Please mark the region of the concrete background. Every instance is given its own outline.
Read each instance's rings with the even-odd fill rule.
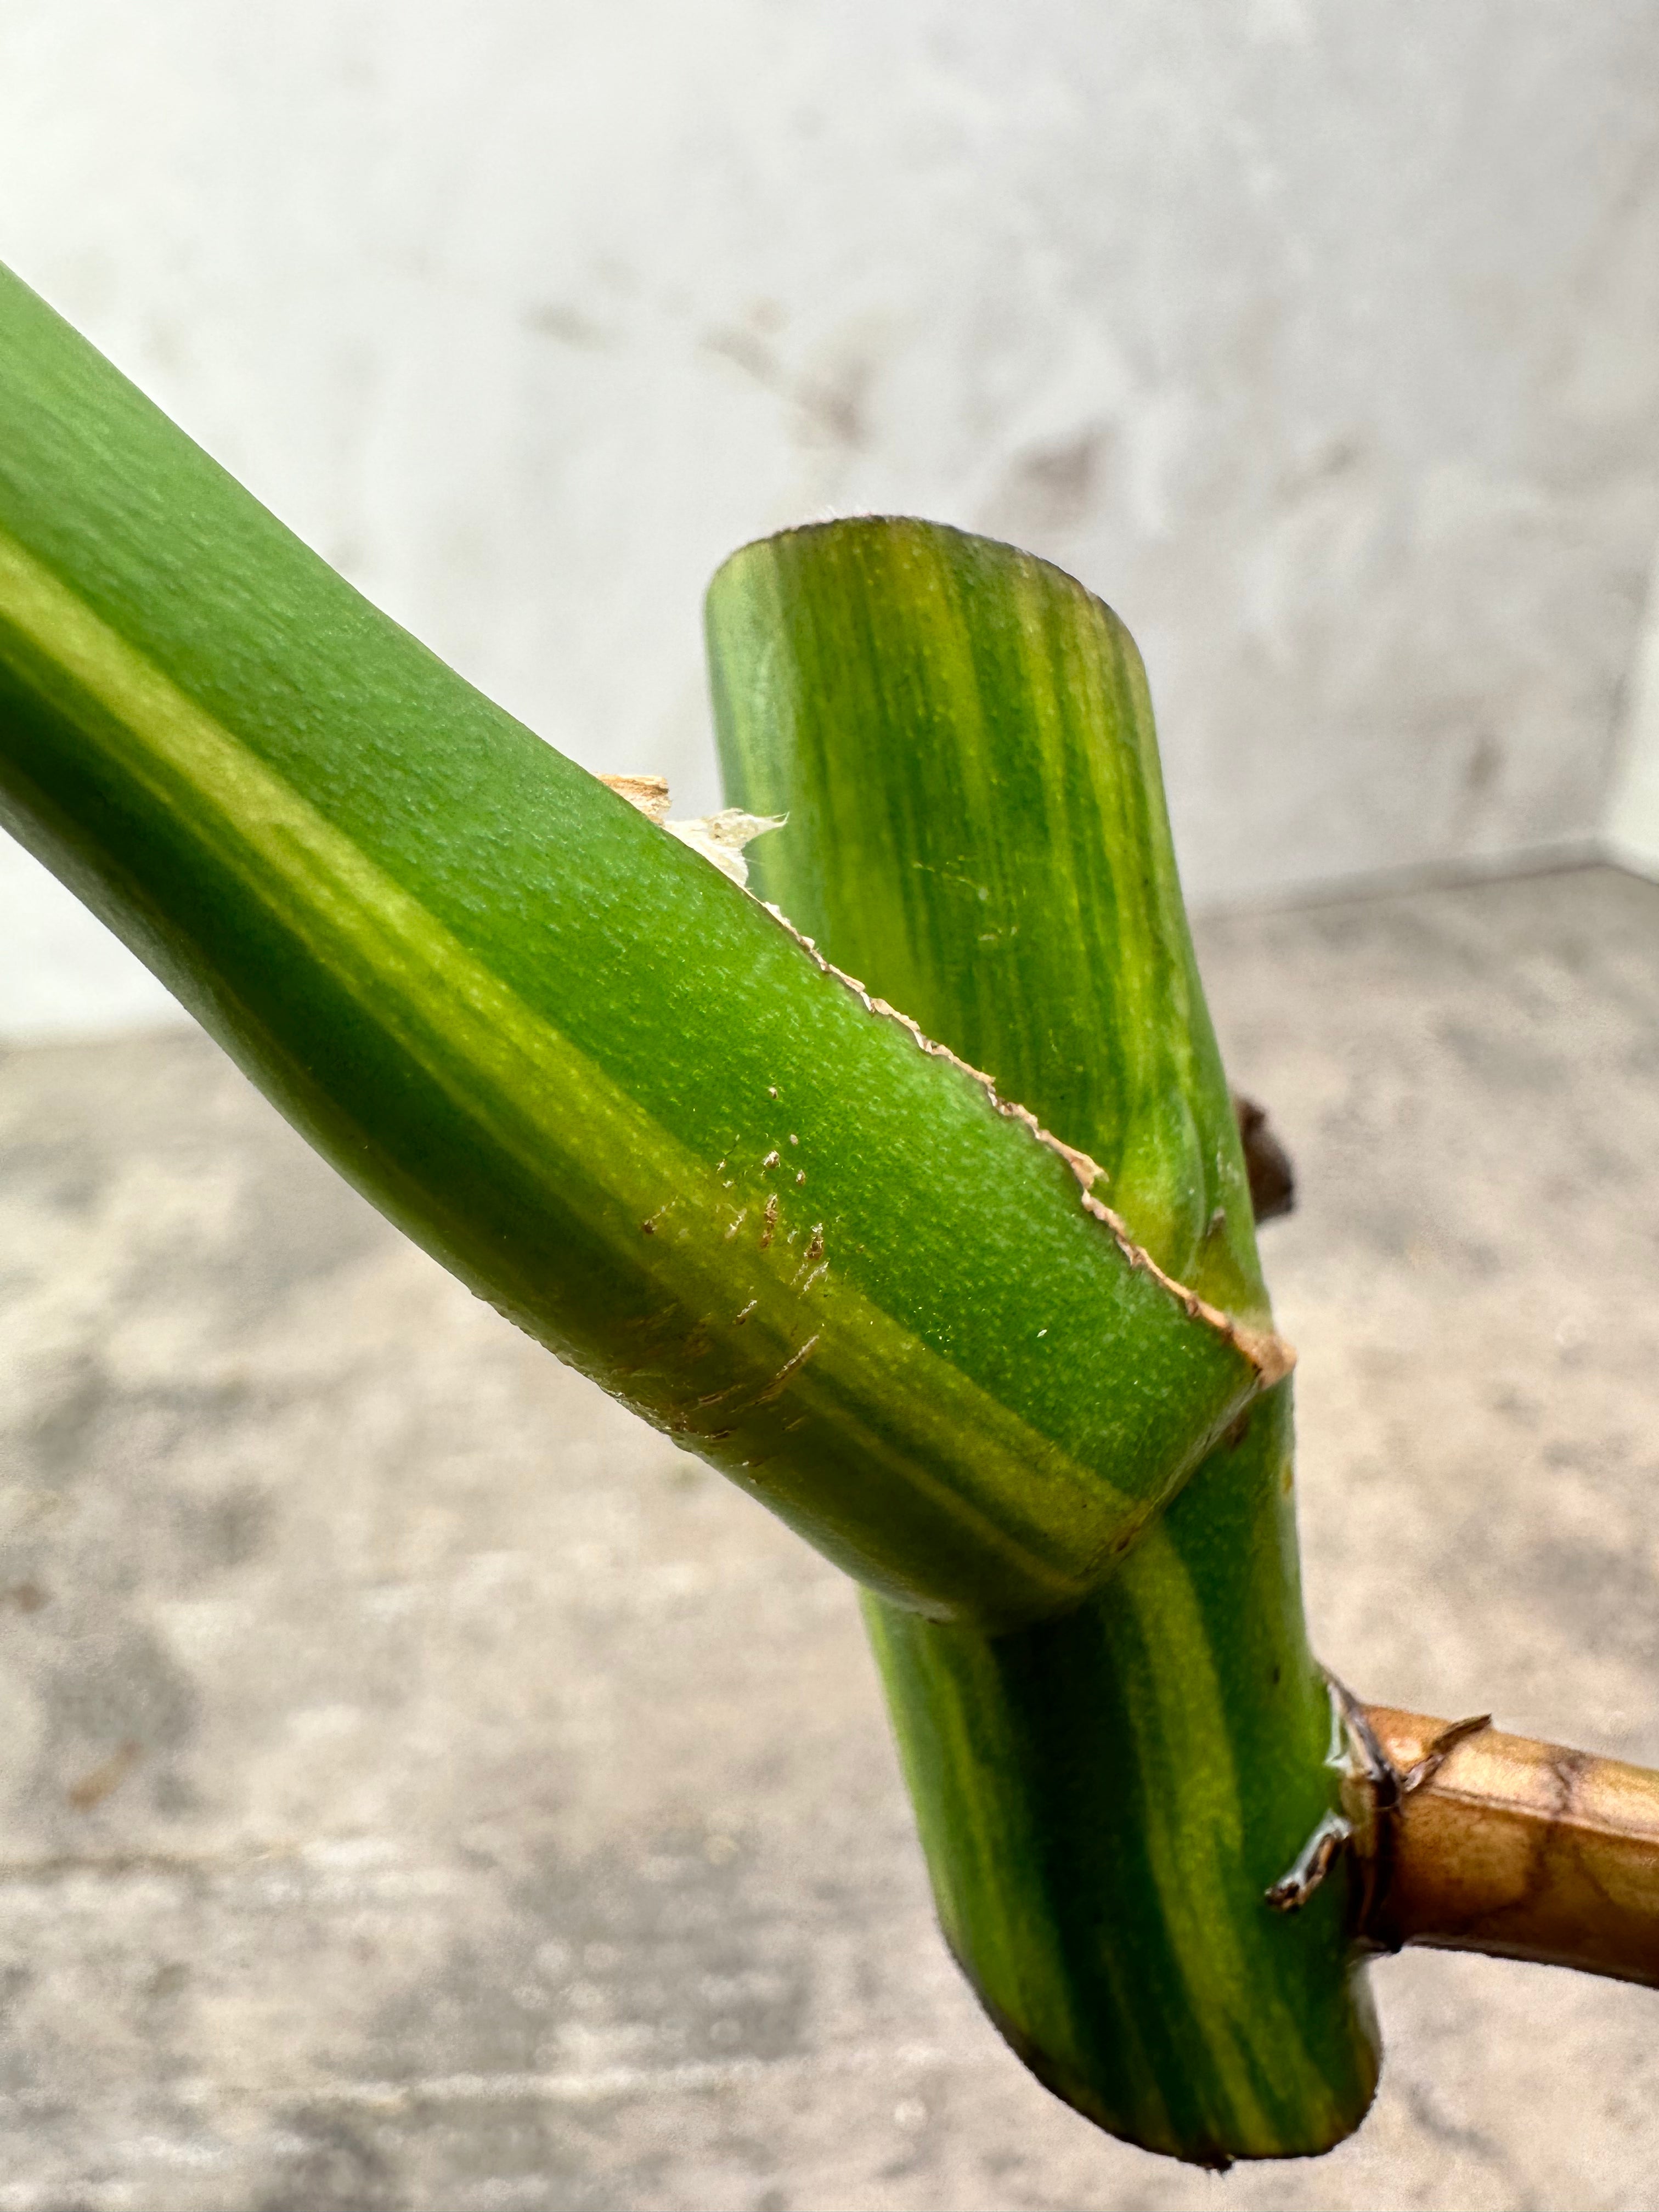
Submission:
[[[980,2016],[939,1940],[850,1587],[765,1513],[510,1330],[337,1182],[198,1033],[0,1052],[0,2197],[2,2212],[1659,2212],[1659,1994],[1550,1970],[1422,1953],[1376,1971],[1389,2054],[1378,2107],[1358,2136],[1325,2161],[1206,2177],[1114,2144],[1045,2095]],[[1659,885],[1585,871],[1212,922],[1200,950],[1234,1075],[1269,1102],[1300,1169],[1301,1208],[1264,1239],[1280,1319],[1299,1349],[1300,1510],[1316,1646],[1358,1691],[1659,1764]]]
[[[228,9],[215,0],[12,0],[0,13],[0,252],[330,559],[552,741],[597,769],[667,771],[690,811],[713,796],[697,623],[707,574],[746,537],[825,510],[913,510],[1018,538],[1079,573],[1129,620],[1152,670],[1183,866],[1200,905],[1396,871],[1582,848],[1598,834],[1659,514],[1659,17],[1647,0],[1337,5],[1335,0],[616,0],[602,9],[531,0],[308,0]],[[10,849],[0,858],[0,1030],[84,1031],[165,1012],[161,994]]]

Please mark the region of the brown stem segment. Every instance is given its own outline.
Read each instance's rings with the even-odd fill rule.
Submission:
[[[1413,1942],[1550,1963],[1659,1987],[1659,1772],[1497,1731],[1486,1721],[1454,1723],[1383,1706],[1368,1706],[1363,1715],[1398,1784],[1397,1805],[1382,1823],[1376,1881],[1361,1933],[1382,1949]]]

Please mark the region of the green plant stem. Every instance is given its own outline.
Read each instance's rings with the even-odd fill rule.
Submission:
[[[1068,577],[1010,549],[918,522],[866,520],[786,533],[734,556],[711,587],[708,619],[722,758],[734,802],[790,818],[755,854],[758,885],[828,950],[1108,1167],[1109,1202],[1165,1268],[1233,1310],[1267,1320],[1236,1125],[1193,958],[1166,822],[1145,674],[1122,625]],[[932,1622],[878,1597],[866,1606],[947,1938],[999,2027],[1048,2086],[1116,2135],[1202,2164],[1322,2150],[1357,2124],[1375,2088],[1378,2046],[1349,1936],[1346,1860],[1294,1916],[1271,1911],[1264,1894],[1341,1804],[1328,1691],[1305,1641],[1291,1507],[1289,1382],[1256,1403],[1096,1595],[1065,1616],[1009,1634]]]
[[[519,1324],[724,1471],[868,1583],[938,1615],[1016,1621],[1069,1605],[1091,1588],[1273,1373],[1278,1347],[1198,1307],[1088,1210],[1079,1165],[821,964],[756,902],[479,695],[336,576],[13,276],[0,276],[0,818],[132,945],[313,1142],[410,1234]]]

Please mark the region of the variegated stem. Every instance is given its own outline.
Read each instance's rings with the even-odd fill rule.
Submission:
[[[1110,1204],[1164,1267],[1228,1310],[1267,1322],[1237,1129],[1193,957],[1169,834],[1144,671],[1122,624],[1069,577],[1012,549],[920,522],[866,519],[787,533],[734,556],[711,588],[708,621],[718,719],[731,797],[789,823],[754,849],[759,885],[844,962],[1104,1164]],[[1297,1915],[1275,1913],[1266,1893],[1340,1810],[1344,1758],[1303,1622],[1291,1498],[1291,1384],[1282,1382],[1226,1436],[1098,1594],[1064,1618],[999,1636],[870,1599],[867,1616],[947,1937],[993,2018],[1040,2076],[1080,2111],[1129,2140],[1202,2164],[1321,2150],[1358,2124],[1375,2085],[1378,2052],[1346,1923],[1354,1867],[1346,1856]]]

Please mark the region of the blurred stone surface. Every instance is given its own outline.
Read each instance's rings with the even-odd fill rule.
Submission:
[[[766,1516],[511,1332],[340,1186],[200,1036],[188,1032],[0,1058],[0,2212],[1178,2212],[1178,2208],[1659,2208],[1659,1996],[1543,1970],[1423,1954],[1376,1972],[1391,2054],[1378,2108],[1358,2138],[1323,2163],[1206,2178],[1109,2142],[1045,2095],[981,2020],[938,1941],[850,1589]],[[1282,1321],[1301,1348],[1303,1512],[1310,1605],[1322,1651],[1363,1692],[1659,1762],[1659,888],[1589,870],[1212,923],[1200,946],[1236,1079],[1267,1103],[1297,1166],[1300,1212],[1267,1233]]]

